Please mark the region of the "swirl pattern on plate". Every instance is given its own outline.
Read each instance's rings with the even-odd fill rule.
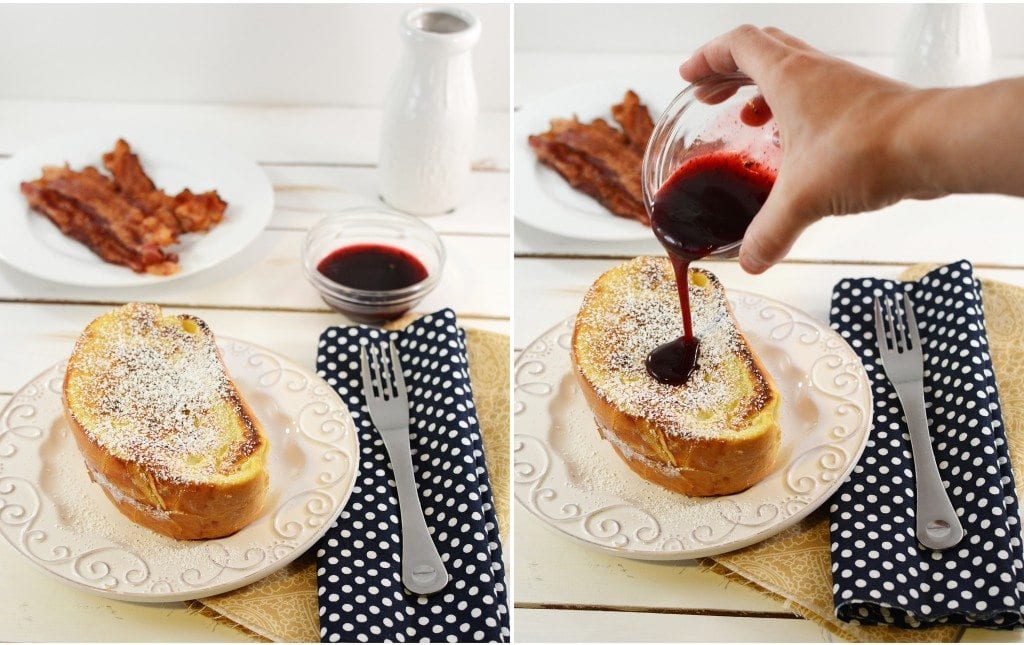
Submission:
[[[269,465],[271,486],[264,513],[254,522],[230,537],[204,541],[176,541],[140,527],[121,516],[90,481],[74,440],[64,424],[60,397],[64,363],[52,367],[16,393],[0,415],[0,534],[34,564],[68,582],[103,595],[142,602],[190,599],[230,591],[278,570],[314,544],[344,507],[352,488],[358,467],[358,437],[346,406],[320,378],[272,352],[239,340],[221,338],[218,342],[231,375],[265,427],[271,446]]]
[[[569,351],[573,319],[565,320],[532,343],[516,360],[514,387],[515,433],[513,443],[513,474],[517,503],[548,525],[571,538],[628,557],[665,560],[701,557],[733,550],[764,539],[797,522],[823,503],[855,465],[868,438],[872,391],[862,364],[849,346],[823,323],[785,304],[749,293],[729,292],[729,297],[742,330],[776,381],[784,399],[780,419],[784,437],[775,469],[761,482],[741,493],[715,498],[688,498],[643,480],[629,470],[599,436],[592,417],[572,375]]]

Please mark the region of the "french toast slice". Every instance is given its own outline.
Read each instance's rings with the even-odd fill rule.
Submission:
[[[682,335],[681,313],[673,271],[667,258],[639,257],[617,266],[600,276],[587,293],[575,322],[571,352],[575,375],[601,432],[631,469],[644,478],[687,496],[710,496],[740,492],[762,479],[771,470],[781,439],[778,417],[781,398],[770,376],[739,330],[723,287],[714,275],[702,269],[690,268],[690,298],[694,333],[700,342],[697,366],[686,385],[676,386],[660,384],[646,372],[645,359],[652,349]]]
[[[213,335],[206,323],[191,315],[165,316],[158,305],[130,303],[98,317],[84,329],[68,362],[63,387],[64,412],[93,481],[100,485],[107,497],[125,515],[138,524],[176,539],[205,539],[230,535],[248,524],[260,514],[270,482],[266,468],[268,443],[261,425],[230,379]]]

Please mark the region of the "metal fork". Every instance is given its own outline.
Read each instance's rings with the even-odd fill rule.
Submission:
[[[361,348],[361,368],[364,394],[371,420],[381,434],[395,474],[400,509],[402,554],[401,559],[403,583],[409,591],[419,594],[432,594],[441,590],[449,583],[449,576],[426,525],[416,485],[411,454],[407,390],[397,353],[390,342],[384,341],[377,345]]]
[[[878,348],[885,371],[896,390],[906,417],[911,440],[916,484],[916,532],[918,541],[926,547],[937,550],[947,549],[959,543],[964,538],[964,531],[940,477],[932,448],[924,399],[923,372],[923,358],[919,333],[911,299],[904,293],[902,297],[902,312],[898,306],[894,315],[893,304],[887,296],[884,301],[884,316],[882,300],[876,296],[874,310]]]

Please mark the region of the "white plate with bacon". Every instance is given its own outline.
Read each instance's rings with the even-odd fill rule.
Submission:
[[[55,282],[87,287],[114,287],[146,285],[192,275],[227,260],[251,243],[266,226],[273,211],[273,188],[259,165],[215,142],[168,131],[127,129],[99,130],[55,138],[21,150],[0,167],[0,208],[4,233],[0,238],[0,259],[23,272]]]
[[[559,90],[520,107],[515,114],[514,162],[515,166],[515,215],[518,221],[538,229],[565,237],[590,240],[653,240],[651,229],[634,217],[616,215],[604,204],[584,192],[576,190],[560,173],[539,160],[537,151],[530,145],[529,137],[549,132],[552,120],[576,118],[586,128],[594,119],[601,118],[619,133],[624,129],[613,117],[612,106],[622,103],[627,90],[633,90],[646,108],[652,121],[656,122],[661,112],[685,85],[669,72],[655,76],[641,75],[631,80],[622,78],[582,84]],[[640,160],[647,142],[640,132],[631,152],[624,150],[622,162],[635,167],[632,190],[624,189],[618,178],[608,181],[609,201],[616,201],[622,210],[644,217],[642,202],[635,199],[639,190]],[[550,154],[556,157],[562,140],[556,140]],[[580,130],[579,134],[588,135],[590,131]],[[578,180],[588,183],[581,175]]]

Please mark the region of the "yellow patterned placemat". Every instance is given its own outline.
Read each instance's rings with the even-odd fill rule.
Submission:
[[[830,550],[827,509],[821,508],[799,524],[762,543],[705,561],[711,569],[780,601],[795,612],[818,623],[840,637],[853,641],[922,642],[946,642],[958,640],[965,628],[945,626],[918,630],[854,625],[836,620],[831,587]],[[1024,327],[1024,288],[982,279],[982,295],[988,339],[1001,401],[1012,464],[1016,474],[1024,473],[1024,337],[1019,333]],[[916,280],[938,265],[916,265],[906,270],[900,277],[905,280]],[[1024,476],[1018,476],[1016,481],[1018,496],[1024,499]]]
[[[311,550],[280,571],[244,588],[194,602],[192,608],[196,611],[240,627],[244,633],[266,640],[293,642],[319,642],[319,627],[315,557]],[[466,329],[471,382],[483,438],[484,447],[501,535],[508,536],[509,508],[509,338],[505,335],[474,329]],[[414,319],[410,316],[391,324],[390,328],[402,328]]]

